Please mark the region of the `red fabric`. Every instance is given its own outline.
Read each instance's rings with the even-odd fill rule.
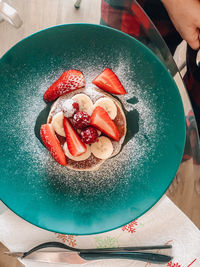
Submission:
[[[122,13],[121,26],[121,31],[122,31],[128,34],[135,36],[139,36],[140,32],[140,25],[136,17],[131,14],[127,13],[128,12],[124,12]]]
[[[106,24],[110,26],[111,27],[115,28],[119,30],[121,30],[121,10],[119,10],[115,8],[112,7],[104,1],[102,1],[101,4],[101,19],[106,22]]]
[[[142,9],[139,8],[137,4],[133,3],[131,6],[131,9],[136,16],[140,18],[141,18],[142,25],[143,25],[145,29],[148,29],[150,26],[150,22],[148,18]]]

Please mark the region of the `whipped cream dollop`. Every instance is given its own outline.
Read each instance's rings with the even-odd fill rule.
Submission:
[[[78,109],[76,109],[74,104],[77,103],[72,99],[68,99],[66,100],[62,103],[62,107],[61,108],[65,117],[69,118],[72,117],[77,110]]]

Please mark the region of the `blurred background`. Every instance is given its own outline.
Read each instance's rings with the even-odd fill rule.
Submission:
[[[11,0],[3,0],[8,4],[17,10],[23,22],[22,26],[18,29],[14,28],[12,25],[5,21],[0,23],[0,57],[11,47],[23,38],[35,32],[45,28],[60,24],[69,23],[81,22],[88,23],[100,23],[100,8],[101,0],[81,0],[81,8],[77,9],[74,6],[77,0]]]

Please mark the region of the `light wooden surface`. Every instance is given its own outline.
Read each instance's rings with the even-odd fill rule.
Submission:
[[[167,192],[167,196],[190,218],[196,226],[200,229],[200,165],[194,165],[192,161],[192,159],[191,159],[181,164],[176,176],[173,181],[173,182]]]
[[[39,30],[58,24],[78,22],[99,23],[100,19],[100,4],[101,0],[82,0],[81,8],[77,10],[74,7],[75,0],[6,0],[7,3],[11,5],[16,9],[17,9],[23,21],[23,25],[20,29],[16,29],[6,22],[0,23],[0,57],[11,47],[23,38]],[[174,203],[200,228],[200,166],[194,166],[191,159],[182,165],[179,170],[177,175],[169,189],[167,194]],[[0,256],[0,267],[17,267],[16,263],[11,262],[9,263],[5,257]],[[0,250],[2,250],[2,246],[0,246]]]
[[[24,23],[19,29],[16,29],[8,23],[4,22],[0,23],[0,56],[2,56],[6,51],[20,40],[25,37],[39,30],[56,25],[60,24],[81,22],[90,23],[95,23],[99,24],[100,18],[100,8],[101,0],[82,0],[81,7],[80,9],[75,9],[74,6],[75,0],[7,0],[5,1],[17,10],[21,17]]]
[[[23,267],[24,265],[20,263],[17,259],[13,258],[10,257],[4,254],[5,251],[9,251],[8,250],[1,242],[0,245],[0,267]]]

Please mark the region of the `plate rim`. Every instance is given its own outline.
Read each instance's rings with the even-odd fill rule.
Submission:
[[[117,32],[122,35],[134,40],[138,45],[143,47],[144,49],[148,51],[155,60],[159,62],[168,74],[169,78],[174,84],[177,89],[177,94],[180,101],[179,105],[180,105],[182,116],[182,120],[181,124],[185,126],[185,116],[182,98],[179,89],[170,73],[167,68],[164,64],[155,54],[155,53],[142,43],[135,38],[121,31],[111,27],[104,25],[89,23],[68,23],[56,25],[42,29],[31,34],[27,36],[19,41],[14,45],[7,50],[0,58],[0,62],[10,53],[11,53],[13,49],[17,47],[26,40],[38,34],[52,29],[64,27],[77,26],[87,26],[99,28],[104,28],[108,30]],[[162,191],[161,195],[157,196],[155,201],[151,202],[153,203],[139,215],[129,221],[118,226],[109,228],[110,229],[105,229],[95,232],[87,232],[83,233],[75,232],[65,232],[54,229],[50,227],[40,225],[30,221],[26,219],[16,211],[4,202],[2,198],[0,199],[5,205],[9,209],[15,214],[27,222],[35,226],[48,231],[62,234],[83,236],[99,234],[104,233],[115,230],[122,227],[122,226],[126,225],[142,216],[155,206],[158,203],[170,186],[175,176],[180,165],[182,157],[183,156],[186,137],[186,127],[183,127],[183,134],[184,138],[180,155],[181,156],[177,162],[173,177],[173,178],[169,179],[170,180],[169,185],[167,185],[164,191]]]

